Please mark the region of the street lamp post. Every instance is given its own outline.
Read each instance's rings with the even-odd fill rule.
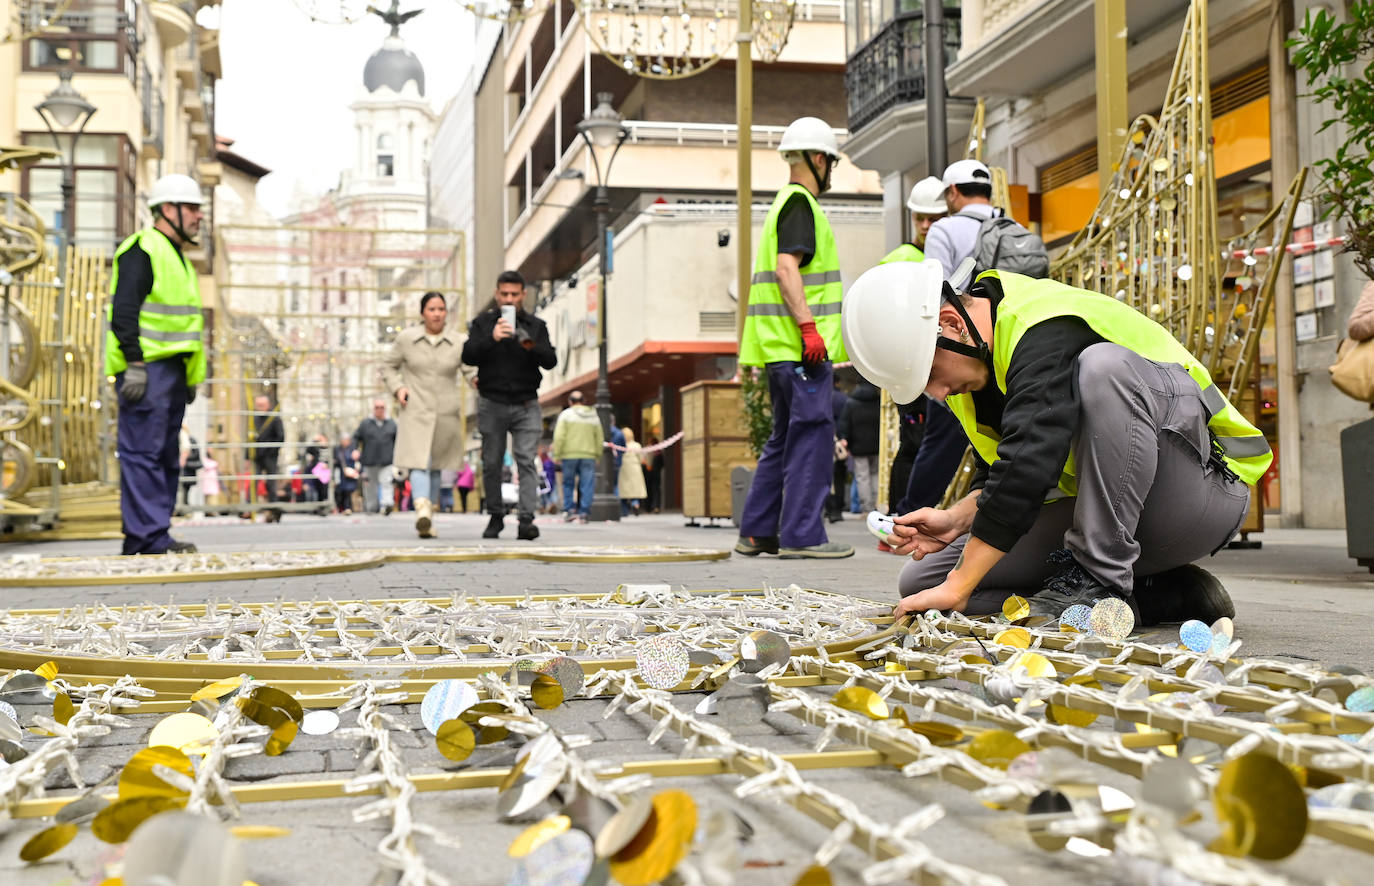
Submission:
[[[608,368],[608,236],[609,197],[606,183],[615,158],[629,131],[623,124],[621,116],[611,105],[612,93],[597,93],[598,104],[586,119],[577,124],[577,129],[586,144],[593,163],[597,178],[593,207],[596,215],[601,287],[598,315],[599,347],[596,404],[605,439],[609,442],[612,418]],[[602,453],[595,491],[589,517],[593,521],[620,520],[620,505],[615,493],[615,452],[607,446]],[[603,171],[597,151],[612,148]]]
[[[61,190],[64,236],[58,253],[57,283],[60,288],[66,285],[68,273],[68,253],[75,240],[75,170],[77,141],[97,109],[71,86],[72,70],[68,68],[59,72],[59,85],[34,107],[49,131],[56,147],[63,155]],[[55,513],[60,503],[61,472],[65,468],[62,459],[66,359],[60,354],[54,362],[55,397],[53,422],[51,426],[52,453],[51,508]],[[55,326],[60,340],[65,338],[65,299],[60,291],[55,301]],[[69,145],[64,149],[60,134],[68,135]]]

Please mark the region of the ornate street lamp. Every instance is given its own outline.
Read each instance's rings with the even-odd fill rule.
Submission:
[[[586,119],[577,124],[577,129],[587,146],[597,177],[593,207],[596,215],[601,285],[598,316],[599,345],[596,405],[605,438],[609,441],[612,417],[608,371],[607,328],[608,308],[607,276],[608,270],[608,245],[607,238],[609,199],[606,183],[615,158],[629,131],[623,124],[621,116],[611,105],[612,93],[597,93],[598,105]],[[615,493],[615,452],[608,447],[603,452],[589,519],[595,521],[620,520],[620,505]],[[607,149],[612,149],[603,169],[599,154]]]
[[[77,141],[97,109],[71,86],[72,71],[67,69],[59,72],[59,85],[34,107],[47,127],[56,147],[64,156],[61,184],[65,246],[71,246],[75,236],[75,212],[74,181]],[[64,148],[59,135],[69,136],[69,145]]]

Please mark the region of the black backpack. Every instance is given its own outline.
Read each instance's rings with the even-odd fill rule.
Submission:
[[[999,211],[991,218],[965,212],[956,213],[961,217],[974,219],[980,223],[974,257],[975,263],[972,279],[982,272],[994,269],[1007,271],[1034,278],[1046,278],[1050,274],[1048,253],[1042,238]]]

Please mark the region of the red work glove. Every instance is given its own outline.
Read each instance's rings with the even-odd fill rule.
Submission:
[[[814,321],[807,321],[799,324],[799,328],[803,347],[802,362],[808,364],[818,364],[827,360],[828,354],[825,342],[818,332]]]

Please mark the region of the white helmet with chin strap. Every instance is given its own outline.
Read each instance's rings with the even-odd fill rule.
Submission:
[[[851,285],[842,302],[842,334],[846,350],[854,365],[865,379],[888,391],[898,405],[913,402],[923,393],[929,377],[938,335],[940,306],[944,284],[944,271],[938,261],[927,259],[920,262],[892,262],[874,267],[865,272]]]
[[[200,185],[187,175],[173,173],[163,176],[156,181],[149,195],[148,204],[155,218],[161,218],[168,222],[183,242],[192,245],[196,244],[195,235],[186,230],[183,208],[186,204],[201,207],[204,203],[204,197]],[[172,204],[175,208],[175,218],[158,209],[164,204]]]
[[[785,155],[790,152],[822,152],[834,159],[838,159],[840,152],[833,129],[824,121],[818,118],[809,116],[796,119],[786,128],[779,143],[778,149],[781,154]]]

